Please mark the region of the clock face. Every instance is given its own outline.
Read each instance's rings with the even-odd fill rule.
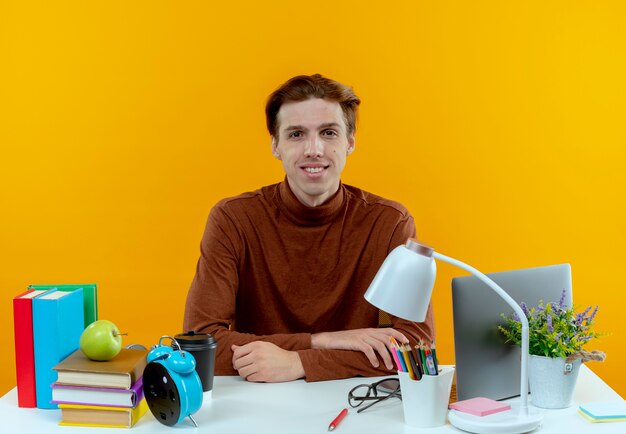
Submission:
[[[179,392],[174,380],[167,369],[162,364],[155,362],[149,362],[146,367],[143,374],[143,385],[144,395],[150,410],[155,418],[164,425],[172,426],[179,422],[181,418],[181,404]]]

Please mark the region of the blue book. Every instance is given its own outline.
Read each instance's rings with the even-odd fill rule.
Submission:
[[[80,284],[40,285],[29,285],[27,288],[37,290],[45,290],[56,289],[60,291],[73,291],[82,288],[83,290],[84,304],[84,327],[86,327],[90,324],[98,319],[98,297],[97,284]]]
[[[57,405],[52,403],[52,390],[51,385],[57,380],[57,372],[52,369],[56,365],[79,348],[80,335],[84,329],[84,320],[83,297],[82,288],[71,292],[52,290],[32,300],[33,321],[33,338],[37,408],[56,409]]]

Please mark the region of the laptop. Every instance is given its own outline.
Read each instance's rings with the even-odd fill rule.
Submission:
[[[502,312],[509,317],[513,312],[512,308],[495,292],[475,276],[465,276],[452,279],[452,291],[457,400],[462,400],[477,397],[487,397],[498,401],[520,395],[520,349],[511,343],[505,343],[505,339],[498,329],[498,325],[503,325]],[[572,307],[572,292],[571,269],[569,264],[547,266],[486,274],[494,281],[518,303],[525,302],[529,307],[537,306],[542,299],[544,305],[551,302],[558,303],[564,290],[566,291],[565,306]]]

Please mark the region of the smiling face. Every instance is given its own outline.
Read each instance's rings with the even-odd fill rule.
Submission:
[[[341,106],[337,102],[316,98],[302,101],[283,103],[277,115],[278,130],[276,136],[272,141],[272,152],[283,164],[289,186],[301,203],[311,207],[321,205],[338,190],[341,173],[345,165],[347,156],[354,150],[354,133],[348,134]]]

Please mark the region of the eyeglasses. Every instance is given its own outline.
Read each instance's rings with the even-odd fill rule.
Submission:
[[[348,401],[350,406],[354,408],[359,407],[368,401],[368,404],[358,409],[357,413],[367,409],[375,404],[393,397],[401,399],[400,384],[398,378],[387,378],[371,384],[362,384],[355,387],[348,392]]]

